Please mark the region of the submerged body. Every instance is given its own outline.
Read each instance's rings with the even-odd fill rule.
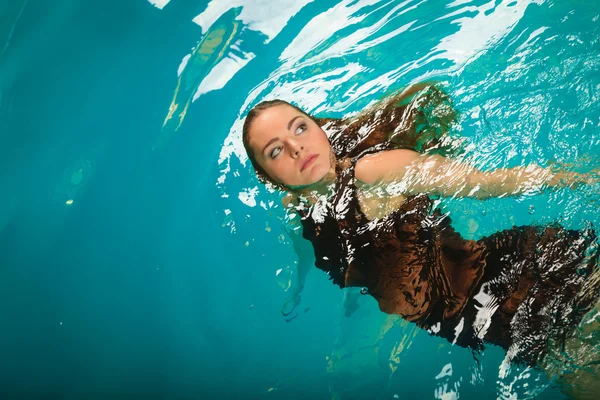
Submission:
[[[596,302],[600,285],[589,278],[596,269],[598,258],[595,233],[567,230],[558,226],[542,228],[531,226],[515,227],[478,240],[465,240],[453,229],[450,218],[432,207],[432,201],[427,195],[416,195],[405,198],[396,209],[381,218],[370,219],[361,209],[360,193],[354,171],[359,157],[338,162],[338,178],[333,196],[326,202],[308,207],[298,203],[296,208],[302,216],[303,236],[313,244],[317,268],[326,272],[339,287],[360,286],[376,299],[382,312],[398,315],[459,346],[478,348],[485,342],[496,344],[509,351],[510,358],[535,366],[547,353],[549,343],[562,343]]]

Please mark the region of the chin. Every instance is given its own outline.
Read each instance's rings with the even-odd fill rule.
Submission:
[[[325,165],[315,165],[311,172],[310,177],[311,184],[319,181],[324,177],[326,176],[329,171],[329,167]]]

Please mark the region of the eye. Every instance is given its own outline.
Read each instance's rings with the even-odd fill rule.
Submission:
[[[269,153],[270,158],[275,158],[281,151],[281,147],[276,147]]]
[[[298,135],[304,132],[307,128],[306,124],[305,123],[301,123],[297,128],[295,133]]]

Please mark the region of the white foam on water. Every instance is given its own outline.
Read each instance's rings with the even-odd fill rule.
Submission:
[[[160,9],[162,9],[171,1],[169,0],[148,0],[151,4]]]
[[[256,56],[251,52],[243,53],[237,55],[230,53],[224,58],[214,67],[210,71],[200,84],[195,93],[192,101],[196,101],[202,94],[205,94],[211,91],[222,89],[235,75]]]
[[[282,30],[287,25],[288,21],[306,5],[314,0],[278,0],[275,2],[271,0],[214,0],[210,2],[205,10],[193,19],[193,22],[201,26],[205,33],[215,21],[222,15],[233,8],[242,7],[241,12],[237,19],[241,21],[250,29],[263,33],[266,37],[265,44],[274,39]]]

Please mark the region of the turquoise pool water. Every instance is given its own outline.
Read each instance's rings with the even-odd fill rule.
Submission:
[[[17,0],[0,4],[0,305],[0,392],[2,398],[87,399],[124,398],[368,399],[419,398],[520,398],[559,399],[565,396],[541,373],[515,366],[503,367],[504,351],[489,346],[481,355],[459,348],[384,314],[368,296],[359,297],[359,309],[350,317],[344,317],[344,292],[333,286],[322,271],[311,270],[300,306],[289,318],[279,313],[294,280],[295,257],[281,227],[280,195],[266,191],[257,181],[241,149],[240,132],[244,114],[261,99],[282,97],[318,115],[340,116],[356,112],[412,82],[436,78],[446,87],[462,117],[454,136],[464,138],[469,158],[483,169],[559,160],[582,172],[600,166],[600,8],[594,1],[451,1],[303,0],[267,1],[108,0],[96,2]],[[474,238],[516,225],[559,221],[572,229],[599,224],[598,186],[525,197],[488,200],[447,200],[441,205],[464,236]]]

